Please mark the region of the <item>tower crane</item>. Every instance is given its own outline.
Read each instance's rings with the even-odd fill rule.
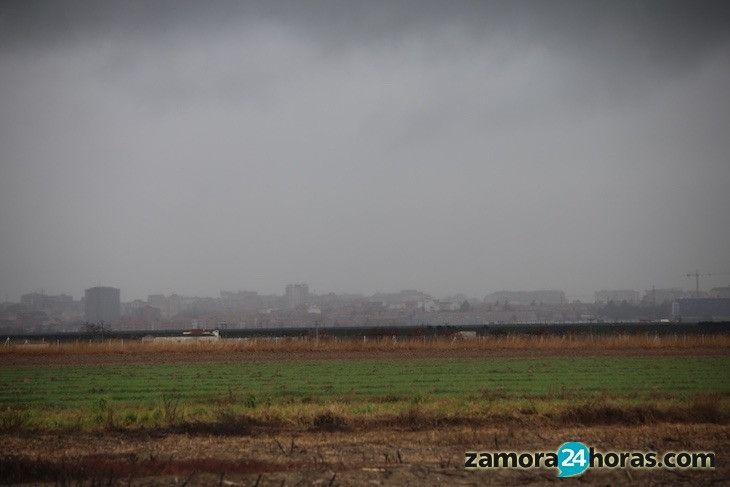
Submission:
[[[699,282],[699,278],[702,277],[718,276],[725,275],[730,275],[730,273],[726,272],[720,273],[700,273],[698,270],[692,273],[685,274],[685,277],[695,277],[695,297],[699,297],[700,293]]]

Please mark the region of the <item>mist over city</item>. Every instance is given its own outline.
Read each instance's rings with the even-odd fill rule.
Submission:
[[[555,479],[571,477],[585,486],[727,485],[730,470],[730,1],[683,0],[1,0],[0,5],[0,485],[73,486],[334,486],[555,485]]]
[[[8,2],[0,10],[0,299],[15,304],[32,295],[72,296],[74,317],[80,319],[85,290],[99,285],[119,288],[121,302],[150,305],[148,295],[184,296],[191,300],[217,299],[217,311],[225,310],[224,290],[282,297],[245,304],[252,311],[296,308],[286,301],[284,285],[306,281],[313,295],[336,295],[425,310],[429,300],[435,309],[495,303],[499,291],[559,290],[552,304],[607,302],[598,291],[624,291],[614,302],[657,302],[649,290],[665,290],[659,301],[705,296],[730,284],[729,108],[730,48],[727,9],[706,4],[620,2],[600,7],[587,2],[556,2],[548,8],[529,2],[370,2],[366,4],[275,2],[147,2]],[[412,297],[384,300],[376,296],[410,293]],[[516,302],[541,304],[527,295]],[[319,298],[300,303],[326,306]],[[692,274],[702,273],[700,290]]]
[[[108,285],[120,288],[126,301],[157,293],[215,297],[223,289],[279,293],[286,283],[305,281],[319,292],[371,294],[417,288],[439,297],[462,293],[479,298],[500,290],[562,289],[569,295],[587,300],[599,289],[694,288],[684,274],[730,272],[728,209],[730,103],[725,91],[730,82],[730,48],[726,8],[721,4],[551,2],[550,6],[524,2],[369,2],[365,4],[274,2],[149,2],[3,2],[0,21],[0,296],[11,302],[34,290],[79,297],[88,286]],[[729,277],[707,277],[706,288],[729,285]]]

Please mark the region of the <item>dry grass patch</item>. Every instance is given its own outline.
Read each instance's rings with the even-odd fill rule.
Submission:
[[[259,353],[286,354],[328,352],[332,353],[385,352],[450,352],[454,351],[471,352],[518,351],[561,351],[662,350],[692,350],[696,349],[722,351],[730,350],[730,334],[657,336],[648,334],[592,335],[546,335],[512,334],[501,336],[481,336],[474,339],[458,340],[447,337],[421,338],[415,337],[394,339],[390,338],[363,339],[313,338],[292,338],[272,339],[262,338],[240,339],[227,339],[205,342],[163,342],[132,340],[117,340],[30,344],[11,343],[0,348],[0,357],[23,356],[105,355],[159,354],[194,354]]]

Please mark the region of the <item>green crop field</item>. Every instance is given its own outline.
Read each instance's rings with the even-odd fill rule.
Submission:
[[[601,395],[638,401],[656,397],[680,401],[702,394],[730,395],[730,357],[684,357],[561,357],[530,359],[521,358],[316,361],[303,361],[144,365],[23,366],[0,368],[0,409],[7,411],[32,411],[35,416],[70,415],[82,412],[95,413],[109,405],[135,412],[128,415],[135,418],[148,411],[153,415],[160,402],[172,398],[186,408],[189,414],[206,415],[206,407],[226,401],[231,405],[252,410],[268,407],[288,407],[290,412],[312,404],[345,403],[353,405],[352,411],[379,411],[367,405],[418,401],[444,405],[444,401],[456,402],[465,408],[485,397],[497,397],[504,401],[587,399]]]
[[[266,362],[153,365],[99,365],[46,367],[38,366],[0,368],[0,405],[31,404],[74,406],[103,398],[121,402],[141,402],[158,399],[164,393],[184,399],[203,401],[233,392],[250,393],[275,399],[314,397],[324,399],[341,396],[369,397],[428,395],[439,397],[453,397],[493,390],[509,396],[542,396],[570,392],[585,394],[607,393],[616,394],[637,394],[659,392],[681,395],[703,392],[730,392],[730,357],[660,357],[602,358],[492,359],[361,361]]]

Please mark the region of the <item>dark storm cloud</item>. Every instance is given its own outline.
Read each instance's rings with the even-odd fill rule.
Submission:
[[[351,2],[333,1],[275,1],[244,2],[234,1],[200,2],[192,0],[143,2],[133,1],[6,1],[0,11],[3,45],[16,47],[86,41],[111,35],[157,37],[199,29],[215,29],[226,23],[245,24],[262,21],[271,21],[283,24],[326,44],[337,46],[377,42],[398,42],[415,30],[423,37],[443,25],[453,24],[473,35],[489,35],[495,32],[508,32],[518,38],[554,44],[559,47],[580,51],[605,43],[601,55],[671,62],[691,62],[697,53],[727,40],[730,23],[730,7],[727,2],[635,1],[593,2],[585,1],[497,1],[412,1],[408,2],[388,1]]]
[[[35,288],[75,293],[96,282],[120,285],[126,297],[142,297],[149,292],[215,293],[220,288],[249,288],[275,292],[288,281],[307,280],[318,290],[374,291],[416,286],[435,293],[462,291],[476,295],[498,288],[562,287],[573,293],[589,293],[597,288],[683,285],[682,274],[693,269],[728,270],[728,207],[730,104],[725,92],[730,80],[730,8],[726,2],[196,2],[4,2],[0,8],[0,239],[0,292],[15,296]]]

